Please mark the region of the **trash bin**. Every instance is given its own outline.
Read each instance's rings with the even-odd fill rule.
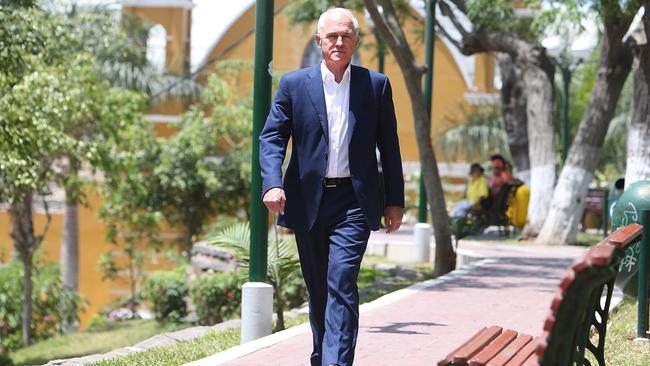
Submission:
[[[613,229],[630,224],[641,222],[641,212],[644,210],[650,210],[650,181],[637,181],[630,185],[618,198],[613,209],[612,220]],[[637,290],[637,281],[638,265],[640,249],[640,242],[627,248],[624,259],[622,261],[619,273],[616,279],[616,286],[620,288],[627,294],[632,296],[636,296]]]

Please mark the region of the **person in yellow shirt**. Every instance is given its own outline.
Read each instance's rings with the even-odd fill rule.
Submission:
[[[470,167],[470,176],[468,179],[465,195],[465,199],[458,202],[453,208],[450,216],[453,218],[460,218],[465,217],[471,208],[480,204],[481,200],[487,198],[489,194],[487,180],[483,174],[485,169],[478,163],[473,163]]]

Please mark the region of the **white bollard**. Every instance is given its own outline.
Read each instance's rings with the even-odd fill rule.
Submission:
[[[268,284],[260,282],[247,282],[242,287],[241,322],[241,344],[272,334],[273,295],[273,287]]]
[[[416,262],[429,262],[430,254],[430,246],[432,231],[432,226],[427,223],[416,223],[414,230],[414,236],[415,240],[414,244],[413,259]]]

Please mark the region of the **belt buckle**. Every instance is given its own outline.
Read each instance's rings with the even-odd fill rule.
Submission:
[[[324,180],[324,184],[325,188],[332,188],[337,187],[338,184],[335,182],[338,180],[331,178],[325,178]],[[328,181],[330,182],[334,182],[332,183],[328,183]]]

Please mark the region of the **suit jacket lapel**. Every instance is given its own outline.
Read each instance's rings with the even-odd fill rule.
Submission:
[[[327,116],[326,106],[322,78],[320,70],[320,62],[306,73],[307,77],[305,81],[307,93],[315,109],[324,133],[326,143],[329,144],[329,138]]]

